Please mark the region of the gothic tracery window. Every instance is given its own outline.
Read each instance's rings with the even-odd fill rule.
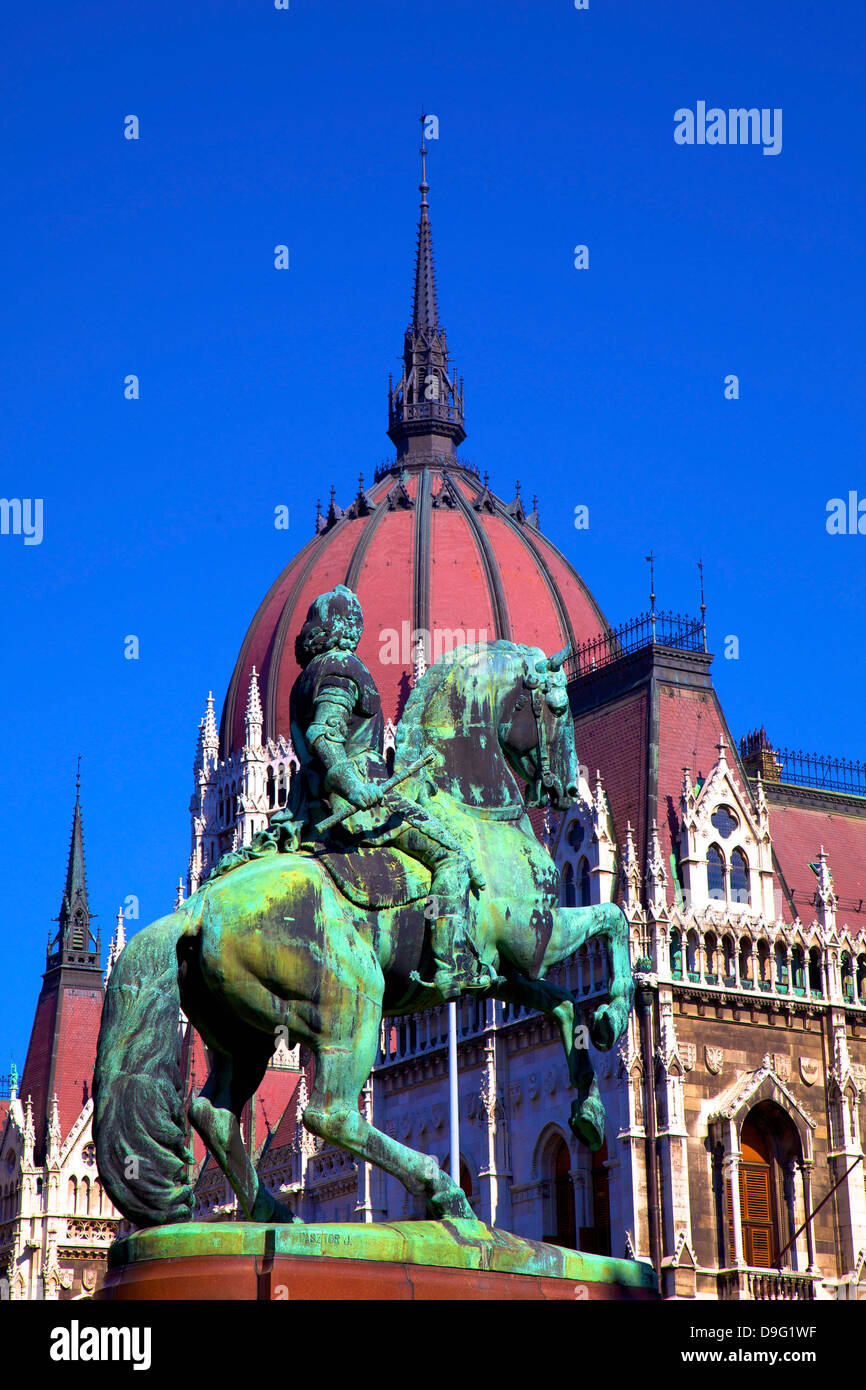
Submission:
[[[713,844],[707,851],[707,871],[708,895],[710,899],[724,902],[726,897],[725,886],[725,862],[721,850]]]
[[[737,848],[732,851],[730,865],[730,893],[732,902],[741,903],[749,903],[750,899],[749,876],[748,862],[745,854],[741,849]]]
[[[711,816],[711,823],[723,839],[728,839],[738,826],[739,822],[727,806],[718,806]]]
[[[564,868],[562,877],[564,901],[565,907],[572,907],[576,906],[576,895],[574,870],[572,864],[567,862]]]
[[[580,906],[589,906],[591,902],[590,877],[589,868],[587,861],[584,857],[580,863],[578,872],[579,892]]]

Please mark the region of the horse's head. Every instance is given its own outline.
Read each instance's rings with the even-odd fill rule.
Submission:
[[[548,657],[539,648],[522,647],[524,662],[522,688],[516,691],[516,698],[499,726],[500,745],[511,768],[529,787],[528,805],[543,806],[549,799],[556,809],[567,809],[578,797],[579,768],[563,667],[570,647]]]

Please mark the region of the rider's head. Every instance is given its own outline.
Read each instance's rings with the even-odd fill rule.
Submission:
[[[305,668],[314,656],[324,651],[339,650],[354,651],[363,631],[363,616],[358,598],[349,588],[340,584],[332,591],[319,595],[310,606],[307,617],[295,643],[295,654],[300,667]]]

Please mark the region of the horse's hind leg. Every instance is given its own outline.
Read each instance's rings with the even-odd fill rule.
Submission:
[[[571,1083],[577,1092],[571,1111],[570,1126],[577,1137],[593,1151],[599,1150],[604,1142],[605,1128],[605,1110],[585,1038],[585,1031],[579,1019],[571,993],[546,980],[533,980],[513,972],[493,993],[500,999],[544,1012],[554,1018],[560,1030]]]
[[[439,1166],[435,1159],[407,1147],[372,1126],[359,1111],[359,1095],[373,1064],[378,1046],[381,1005],[360,990],[354,997],[354,1017],[340,1019],[340,1037],[321,1038],[316,1049],[315,1087],[303,1117],[304,1126],[314,1134],[397,1177],[413,1195],[422,1195],[432,1216],[438,1218],[448,1217],[475,1220],[475,1216],[463,1192]]]
[[[267,1065],[267,1060],[240,1059],[217,1053],[213,1068],[200,1094],[189,1106],[190,1120],[227,1177],[246,1219],[258,1222],[283,1224],[297,1220],[290,1209],[274,1199],[257,1176],[243,1142],[240,1121],[244,1106],[260,1084]]]

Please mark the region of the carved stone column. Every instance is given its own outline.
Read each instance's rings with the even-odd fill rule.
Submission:
[[[815,1274],[819,1273],[815,1260],[813,1221],[810,1219],[812,1215],[812,1200],[811,1183],[813,1164],[813,1159],[803,1160],[800,1166],[802,1178],[804,1213],[804,1219],[806,1223],[806,1235],[808,1258],[808,1273]]]
[[[734,1257],[733,1262],[735,1267],[740,1268],[745,1265],[743,1245],[742,1222],[740,1203],[739,1170],[741,1152],[738,1147],[725,1152],[723,1167],[725,1180],[729,1185],[733,1232]]]

